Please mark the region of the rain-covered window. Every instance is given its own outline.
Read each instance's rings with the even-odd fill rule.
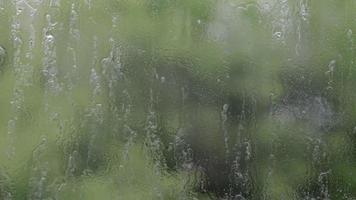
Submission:
[[[356,0],[0,0],[0,200],[352,200],[356,197]]]

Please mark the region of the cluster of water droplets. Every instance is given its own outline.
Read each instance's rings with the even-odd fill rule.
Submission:
[[[47,27],[44,28],[43,33],[43,71],[42,71],[44,76],[47,90],[47,93],[51,93],[58,94],[61,90],[61,86],[58,79],[58,69],[57,58],[56,43],[56,39],[54,35],[56,23],[52,22],[51,14],[47,14],[46,17]]]
[[[31,6],[27,1],[18,0],[13,2],[13,7],[15,10],[15,14],[12,18],[11,29],[11,34],[14,51],[13,60],[13,70],[15,77],[15,85],[13,89],[13,96],[11,102],[12,113],[13,113],[11,118],[8,122],[8,144],[9,146],[7,152],[9,159],[15,154],[14,144],[16,127],[19,119],[19,114],[23,108],[24,104],[24,93],[26,88],[31,86],[32,82],[33,68],[33,51],[35,44],[36,40],[34,27],[33,23],[36,19],[36,9]],[[6,53],[5,49],[1,47],[1,63],[3,63],[5,58]]]

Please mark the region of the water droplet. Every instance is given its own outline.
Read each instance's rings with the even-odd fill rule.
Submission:
[[[282,36],[282,32],[276,32],[273,34],[273,38],[278,39],[280,39]]]
[[[54,36],[50,34],[46,34],[45,38],[46,42],[51,43],[54,41]]]
[[[336,63],[335,59],[334,61],[333,59],[331,62],[330,60],[329,67],[330,68],[334,68]]]
[[[223,111],[226,112],[228,110],[229,106],[228,104],[224,104],[223,107]]]
[[[0,47],[0,66],[4,63],[5,59],[6,53],[5,49],[1,46]]]
[[[352,35],[353,33],[351,29],[350,28],[347,32],[347,35],[348,39],[352,39]]]

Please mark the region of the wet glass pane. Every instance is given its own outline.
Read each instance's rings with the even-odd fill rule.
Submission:
[[[292,199],[299,200],[356,199],[356,0],[0,0],[0,200],[7,200],[257,200]]]

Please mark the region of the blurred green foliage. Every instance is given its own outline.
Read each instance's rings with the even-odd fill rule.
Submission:
[[[356,77],[355,59],[356,3],[352,0],[160,0],[95,0],[12,1],[0,0],[0,139],[0,199],[193,199],[356,199],[355,144],[356,94],[354,88]]]

